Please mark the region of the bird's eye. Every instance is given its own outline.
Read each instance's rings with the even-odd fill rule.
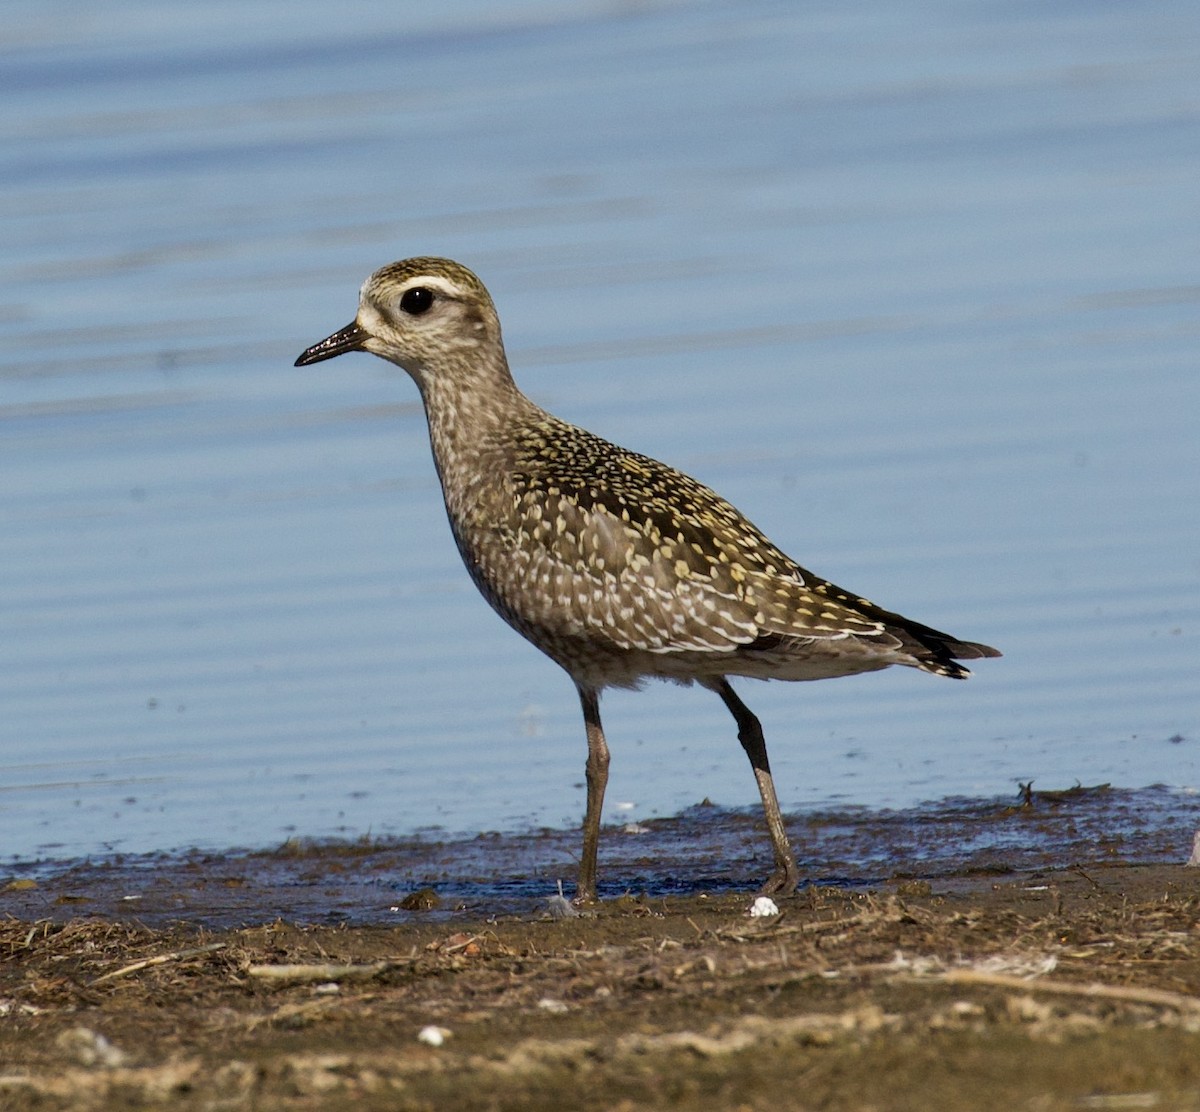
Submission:
[[[401,297],[399,303],[401,310],[411,315],[417,316],[425,313],[432,307],[434,300],[434,293],[426,287],[414,287],[405,291]]]

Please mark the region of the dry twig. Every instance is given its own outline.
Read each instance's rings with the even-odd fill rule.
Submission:
[[[950,970],[936,975],[935,979],[954,984],[972,984],[1030,992],[1040,992],[1142,1004],[1172,1008],[1181,1012],[1200,1012],[1200,998],[1184,994],[1158,989],[1106,985],[1097,983],[1087,984],[1024,978],[1019,976],[970,970]]]
[[[121,968],[102,975],[91,982],[91,987],[147,968],[184,960],[208,954],[225,948],[227,943],[219,942],[197,947],[186,949],[137,961]]]
[[[394,967],[396,963],[388,961],[378,961],[371,963],[341,964],[330,963],[272,964],[249,965],[245,971],[249,977],[272,983],[294,983],[335,982],[357,980],[369,980]]]

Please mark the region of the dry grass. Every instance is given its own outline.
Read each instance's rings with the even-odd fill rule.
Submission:
[[[16,1110],[137,1107],[282,1109],[345,1106],[368,1108],[560,1108],[677,1107],[966,1108],[1195,1107],[1200,1100],[1200,879],[1194,870],[1148,866],[1012,878],[998,884],[973,878],[892,886],[875,895],[815,889],[782,904],[782,916],[752,921],[742,898],[615,901],[590,918],[426,921],[395,927],[303,927],[285,923],[213,933],[181,926],[158,930],[94,918],[0,923],[0,1106]],[[440,1047],[417,1039],[426,1026],[447,1033]]]

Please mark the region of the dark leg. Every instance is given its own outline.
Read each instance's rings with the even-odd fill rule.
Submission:
[[[775,868],[763,886],[762,892],[783,895],[793,893],[799,882],[799,874],[793,853],[789,843],[770,771],[764,737],[759,720],[740,699],[725,677],[706,684],[720,696],[734,717],[738,727],[738,737],[751,763],[759,790],[773,847]]]
[[[602,807],[608,776],[610,757],[600,719],[598,693],[594,690],[578,686],[587,735],[588,755],[586,765],[587,803],[583,829],[583,846],[575,901],[580,903],[594,901],[596,896],[597,857]]]

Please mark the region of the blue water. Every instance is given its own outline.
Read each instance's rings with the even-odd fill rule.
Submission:
[[[402,373],[364,355],[293,370],[295,355],[353,317],[358,284],[377,265],[409,254],[448,254],[477,269],[497,299],[517,380],[541,404],[622,444],[673,462],[719,489],[804,565],[907,615],[1005,651],[962,685],[903,670],[814,685],[741,685],[765,726],[784,807],[908,807],[925,800],[1094,783],[1200,788],[1200,401],[1196,183],[1200,178],[1200,13],[1192,2],[1135,5],[659,3],[627,5],[348,3],[48,5],[16,0],[0,37],[0,815],[0,854],[10,858],[273,844],[284,838],[575,825],[582,812],[583,729],[570,681],[494,618],[465,577],[446,529],[415,389]],[[755,788],[725,709],[706,691],[654,687],[607,696],[611,820],[673,814],[706,797],[731,807],[754,803]]]

